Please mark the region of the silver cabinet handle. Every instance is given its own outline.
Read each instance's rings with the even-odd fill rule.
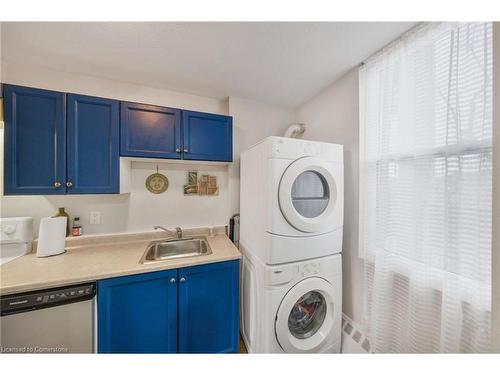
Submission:
[[[176,283],[176,278],[172,277],[170,280],[170,283]]]
[[[54,187],[56,188],[60,188],[61,187],[61,183],[57,181],[55,182],[54,183]]]
[[[186,278],[182,277],[180,279],[181,284],[182,282],[183,284],[186,280]]]
[[[176,148],[175,152],[176,150],[176,153],[180,153],[181,151],[181,149],[180,148]]]
[[[66,186],[68,187],[72,187],[73,185],[71,181],[67,181],[69,182],[66,182]]]
[[[184,153],[188,153],[189,151],[189,150],[185,148],[183,151]]]

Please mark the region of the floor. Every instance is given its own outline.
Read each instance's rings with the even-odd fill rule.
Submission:
[[[365,353],[369,352],[369,347],[365,348],[354,340],[350,335],[343,331],[342,344],[342,348],[341,353]],[[248,354],[246,346],[241,336],[240,337],[240,341],[239,346],[240,344],[239,353],[242,354]]]
[[[248,354],[248,353],[247,349],[243,340],[240,335],[240,348],[239,350],[240,354]]]

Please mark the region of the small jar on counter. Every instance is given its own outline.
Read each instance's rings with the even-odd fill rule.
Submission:
[[[80,220],[79,217],[75,217],[73,222],[72,231],[72,236],[81,236],[82,234],[82,228],[80,224]]]

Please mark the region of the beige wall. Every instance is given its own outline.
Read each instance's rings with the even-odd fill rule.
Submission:
[[[145,161],[132,163],[131,180],[131,193],[122,195],[42,196],[0,196],[0,216],[34,216],[36,233],[40,217],[53,215],[58,207],[66,207],[70,216],[80,216],[85,233],[131,232],[151,229],[153,225],[192,227],[211,225],[226,225],[231,215],[239,210],[239,152],[266,135],[280,135],[294,116],[293,111],[239,98],[219,99],[192,95],[88,76],[60,72],[45,68],[15,64],[10,64],[4,59],[2,73],[2,82],[125,100],[224,114],[233,115],[234,145],[234,163],[230,166],[195,166],[166,163],[159,163],[159,170],[168,177],[170,184],[168,191],[160,195],[151,194],[145,189],[144,182],[147,176],[155,170],[156,164]],[[181,192],[189,170],[195,170],[217,175],[221,193],[215,197],[187,197]],[[90,225],[89,218],[91,210],[101,212],[102,221],[101,225]],[[0,129],[0,140],[3,135]]]
[[[494,116],[493,163],[494,167],[493,178],[493,218],[492,279],[492,322],[493,332],[492,339],[494,352],[500,353],[500,22],[494,22],[493,46],[494,86],[493,85],[494,99],[493,110]]]
[[[314,140],[344,144],[345,190],[344,221],[343,254],[343,311],[355,321],[361,323],[363,315],[363,264],[358,255],[358,213],[359,137],[359,124],[358,117],[359,113],[358,98],[358,69],[354,68],[324,91],[297,109],[296,116],[298,122],[303,122],[307,125],[304,138]]]

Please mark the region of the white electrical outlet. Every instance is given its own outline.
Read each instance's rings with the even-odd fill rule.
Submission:
[[[97,225],[99,225],[101,222],[101,213],[98,211],[91,211],[89,220],[90,224]]]

